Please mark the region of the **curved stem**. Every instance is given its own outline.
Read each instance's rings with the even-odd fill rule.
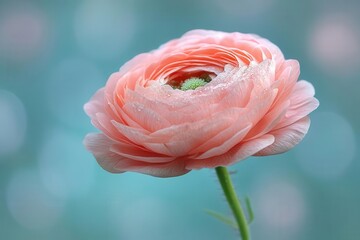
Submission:
[[[224,167],[220,166],[215,168],[218,178],[229,205],[237,222],[242,240],[249,240],[250,238],[250,234],[248,225],[243,209],[242,209],[239,201],[235,191],[228,171],[226,167]]]

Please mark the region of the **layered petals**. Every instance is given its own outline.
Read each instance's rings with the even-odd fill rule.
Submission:
[[[130,158],[122,154],[118,154],[120,149],[117,148],[116,143],[107,137],[103,134],[89,134],[84,138],[84,143],[88,150],[93,153],[98,163],[106,170],[113,173],[121,173],[126,171],[130,171],[137,172],[154,176],[159,177],[170,177],[182,175],[188,172],[190,170],[185,169],[185,163],[183,160],[179,159],[174,160],[173,158],[169,158],[165,156],[166,159],[162,159],[163,161],[158,160],[162,158],[158,155],[151,154],[147,155],[151,161],[140,161],[139,156],[142,157],[138,151],[136,154],[137,158],[138,159],[134,160],[134,155]]]
[[[259,156],[273,155],[285,152],[289,150],[300,142],[307,133],[310,126],[310,121],[309,117],[305,117],[286,127],[271,131],[269,134],[273,135],[275,139],[274,143],[255,154]]]
[[[302,140],[310,127],[309,113],[318,107],[319,103],[314,97],[315,91],[311,84],[305,81],[298,81],[300,70],[299,63],[295,60],[286,60],[279,48],[268,40],[254,34],[230,33],[202,30],[193,30],[178,39],[172,40],[153,51],[138,55],[121,67],[119,71],[111,75],[105,87],[98,90],[84,108],[91,121],[102,133],[96,134],[89,134],[85,137],[84,144],[105,170],[115,173],[130,171],[161,177],[170,177],[182,175],[194,169],[211,168],[230,165],[254,155],[261,156],[276,154],[288,151]],[[206,85],[184,91],[179,89],[185,80],[192,78],[200,78],[206,80]]]

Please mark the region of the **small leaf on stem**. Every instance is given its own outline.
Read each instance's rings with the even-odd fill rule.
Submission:
[[[253,222],[254,218],[254,213],[252,209],[250,198],[246,196],[245,198],[245,202],[248,214],[248,224],[251,224]]]
[[[222,214],[212,210],[206,209],[204,211],[211,216],[228,225],[234,228],[234,229],[238,229],[238,227],[234,219],[228,216],[226,216]]]

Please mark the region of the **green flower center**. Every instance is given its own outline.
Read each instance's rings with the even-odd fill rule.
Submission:
[[[182,83],[180,88],[182,91],[193,90],[194,90],[199,87],[203,86],[207,84],[207,81],[204,79],[196,77],[193,77],[186,80]]]
[[[184,91],[190,90],[194,90],[199,87],[203,86],[210,82],[212,80],[210,76],[206,73],[199,76],[195,76],[187,78],[184,79],[186,80],[177,79],[173,79],[167,82],[167,84],[171,86],[174,89],[178,89]]]

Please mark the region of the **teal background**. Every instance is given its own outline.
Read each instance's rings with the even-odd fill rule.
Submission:
[[[83,111],[82,106],[96,90],[104,85],[108,76],[135,55],[151,50],[189,30],[198,28],[256,33],[271,40],[282,49],[286,57],[298,59],[301,64],[301,78],[309,81],[316,87],[316,96],[322,105],[311,115],[312,123],[309,133],[301,144],[285,154],[269,157],[251,158],[232,167],[233,179],[241,199],[247,196],[251,197],[255,214],[255,222],[251,225],[253,240],[300,240],[304,239],[349,240],[360,239],[359,144],[360,116],[360,14],[360,1],[321,0],[315,1],[257,0],[250,1],[230,0],[169,1],[163,0],[105,1],[15,1],[0,1],[0,239],[78,239],[170,240],[197,239],[238,239],[238,233],[204,213],[205,208],[230,214],[213,170],[207,169],[192,172],[178,178],[162,179],[131,173],[116,175],[107,173],[98,166],[91,154],[83,148],[82,139],[86,133],[96,131]]]

